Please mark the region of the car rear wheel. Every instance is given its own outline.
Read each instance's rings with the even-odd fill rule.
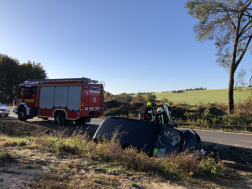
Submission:
[[[26,121],[27,120],[26,109],[25,108],[21,108],[18,112],[18,119],[22,121]]]
[[[62,125],[60,126],[65,125],[66,125],[67,121],[65,117],[65,113],[61,112],[57,112],[59,113],[56,113],[55,118],[55,124],[58,125]]]

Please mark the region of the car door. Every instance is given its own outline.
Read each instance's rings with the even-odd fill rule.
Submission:
[[[20,103],[24,102],[25,96],[25,91],[26,87],[24,86],[20,86],[17,93],[16,104],[17,106],[21,104]]]

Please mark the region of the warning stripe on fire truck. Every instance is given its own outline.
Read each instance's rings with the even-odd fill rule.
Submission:
[[[35,99],[26,99],[23,101],[28,102],[35,102]]]
[[[21,103],[22,102],[35,102],[35,99],[19,99]]]

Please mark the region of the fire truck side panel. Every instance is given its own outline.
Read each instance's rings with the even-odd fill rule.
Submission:
[[[44,109],[39,109],[38,112],[38,117],[52,118],[53,114],[53,111],[52,110]]]
[[[65,108],[67,107],[68,97],[68,93],[69,87],[67,86],[56,86],[55,88],[54,103],[54,108]]]
[[[54,86],[43,86],[40,88],[40,92],[39,107],[41,109],[48,109],[52,110],[53,109],[54,95]]]
[[[40,92],[39,111],[39,117],[54,117],[54,113],[57,111],[61,111],[65,112],[67,120],[68,119],[76,119],[80,117],[81,95],[82,86],[80,85],[73,85],[67,86],[69,85],[61,86],[57,85],[55,86],[41,86]]]
[[[54,96],[55,89],[54,86],[41,86],[40,88],[39,107],[38,116],[41,117],[51,117],[53,116],[53,112]]]
[[[81,102],[82,86],[80,85],[76,85],[74,86],[70,86],[69,89],[68,108],[67,106],[68,112],[68,114],[67,118],[70,119],[74,119],[74,120],[80,117]]]

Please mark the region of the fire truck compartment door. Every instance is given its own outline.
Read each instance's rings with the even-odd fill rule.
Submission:
[[[78,111],[80,110],[81,98],[81,94],[82,86],[70,86],[69,89],[68,107],[68,110],[73,111]]]
[[[44,87],[42,86],[40,90],[39,108],[44,109],[52,109],[53,107],[54,92],[54,88],[53,86],[51,87],[46,86]]]
[[[57,108],[66,108],[67,106],[68,90],[68,86],[56,86],[55,90],[54,107]]]
[[[100,109],[100,105],[101,107],[100,102],[101,104],[100,100],[101,96],[99,95],[101,95],[100,90],[98,90],[90,89],[89,92],[89,108],[90,110],[94,110],[99,111]]]

